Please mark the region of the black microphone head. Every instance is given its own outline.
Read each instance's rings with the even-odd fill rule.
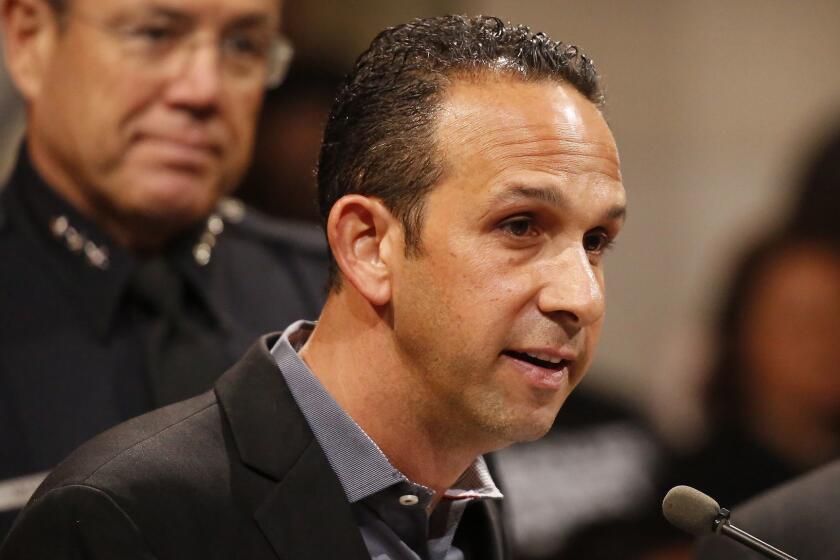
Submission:
[[[699,491],[689,486],[676,486],[667,493],[662,504],[663,515],[672,525],[696,536],[701,536],[713,532],[713,522],[720,512],[720,507],[714,499]]]

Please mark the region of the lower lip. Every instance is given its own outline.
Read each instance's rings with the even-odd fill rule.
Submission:
[[[553,390],[558,390],[564,387],[568,384],[569,372],[569,365],[567,364],[560,369],[550,369],[541,367],[503,354],[502,357],[512,363],[512,364],[532,386],[540,389]]]
[[[166,162],[176,165],[196,166],[200,166],[204,165],[213,158],[213,150],[203,147],[197,147],[189,144],[166,139],[156,138],[146,138],[142,143],[144,146]]]

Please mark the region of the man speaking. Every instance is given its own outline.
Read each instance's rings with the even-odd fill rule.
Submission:
[[[329,295],[318,324],[295,322],[281,334],[264,336],[206,394],[133,420],[85,444],[52,474],[22,513],[0,553],[3,560],[22,558],[378,558],[490,559],[505,557],[495,502],[501,497],[480,456],[514,442],[537,438],[549,429],[562,403],[583,376],[595,350],[604,315],[604,256],[624,221],[625,197],[614,139],[599,109],[601,95],[592,61],[576,49],[492,18],[448,16],[415,21],[382,32],[359,60],[339,92],[325,132],[318,177],[321,208],[334,264]]]

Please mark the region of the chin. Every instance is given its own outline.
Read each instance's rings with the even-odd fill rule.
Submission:
[[[514,443],[534,441],[543,437],[549,432],[553,425],[557,414],[557,410],[540,409],[517,417],[503,417],[497,418],[493,421],[488,421],[485,426],[486,431],[494,434],[502,444],[497,447],[505,447]]]
[[[541,418],[521,425],[514,435],[517,436],[512,440],[518,442],[527,442],[539,439],[546,435],[550,430],[554,423],[556,415],[553,415],[549,418]]]
[[[208,216],[215,208],[220,196],[217,189],[213,188],[204,181],[188,180],[182,177],[167,178],[139,188],[133,209],[135,214],[144,215],[148,220],[184,224],[192,224]]]

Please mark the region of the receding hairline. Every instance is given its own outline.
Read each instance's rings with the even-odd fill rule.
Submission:
[[[599,90],[592,95],[588,94],[572,81],[560,74],[543,71],[529,71],[513,63],[506,63],[506,56],[500,56],[491,61],[482,62],[469,66],[452,68],[444,74],[449,83],[443,90],[448,92],[453,85],[458,86],[479,85],[494,82],[498,83],[551,84],[569,88],[586,99],[598,110],[603,110],[605,103],[605,97]]]
[[[603,97],[595,101],[570,81],[555,75],[545,75],[529,76],[517,71],[496,68],[492,66],[481,65],[465,70],[456,69],[446,74],[446,85],[437,92],[432,111],[432,149],[437,152],[437,160],[442,173],[438,183],[444,180],[450,169],[450,157],[448,153],[453,146],[453,139],[443,136],[461,131],[460,140],[481,140],[480,132],[473,131],[471,125],[477,124],[470,118],[487,111],[487,107],[481,105],[481,98],[472,100],[463,106],[472,106],[474,112],[452,115],[444,115],[447,111],[455,109],[453,102],[461,95],[484,91],[485,86],[513,85],[556,87],[573,96],[579,96],[578,101],[585,107],[592,110],[602,122],[610,138],[610,146],[615,152],[615,166],[619,166],[617,149],[612,131],[603,112]],[[570,156],[586,157],[587,153],[583,150],[576,154],[573,148],[574,140],[570,139],[567,143],[570,148]],[[610,179],[621,181],[620,176],[604,173]],[[455,146],[461,144],[455,139]],[[522,104],[514,104],[516,108]]]

